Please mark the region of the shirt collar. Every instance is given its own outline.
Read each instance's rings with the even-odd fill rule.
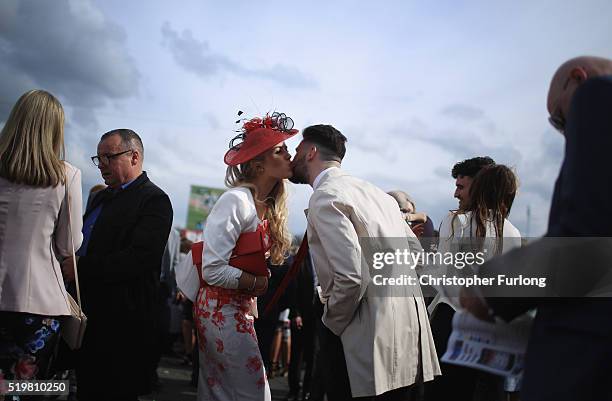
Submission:
[[[313,183],[313,190],[316,190],[320,183],[320,182],[330,171],[331,170],[339,167],[331,166],[333,167],[328,167],[328,168],[320,172],[315,179]]]
[[[121,189],[125,189],[126,188],[133,183],[136,179],[134,179],[121,185]]]

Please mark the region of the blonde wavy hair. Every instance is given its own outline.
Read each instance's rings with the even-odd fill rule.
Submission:
[[[268,220],[270,235],[272,240],[271,255],[271,261],[273,265],[279,265],[283,263],[289,252],[292,239],[287,226],[288,221],[287,194],[284,178],[276,184],[266,199],[263,201],[267,206],[264,218]],[[239,187],[245,187],[250,189],[256,202],[263,202],[257,200],[257,191],[255,186],[252,182],[257,176],[257,170],[254,163],[263,161],[263,156],[260,155],[238,166],[228,166],[224,183],[230,188]]]
[[[55,186],[65,183],[66,175],[63,159],[65,153],[64,144],[64,112],[61,103],[51,94],[42,90],[30,90],[21,96],[13,107],[7,120],[0,134],[0,176],[14,183],[42,187]]]

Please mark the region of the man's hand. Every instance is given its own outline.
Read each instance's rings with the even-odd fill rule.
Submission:
[[[411,229],[415,235],[415,236],[420,237],[423,235],[425,228],[424,223],[419,223],[421,224],[417,224],[411,227]]]
[[[404,213],[404,219],[408,222],[426,222],[427,218],[426,214],[422,212],[416,212],[412,213]]]
[[[175,302],[178,303],[182,303],[186,300],[186,296],[179,290],[180,291],[177,291],[175,298]]]
[[[65,258],[61,263],[61,267],[63,278],[65,282],[69,283],[75,280],[74,264],[72,255],[69,257]]]
[[[293,318],[293,323],[298,330],[301,330],[303,326],[303,322],[301,316],[295,316],[297,317]]]
[[[472,291],[466,288],[462,288],[460,294],[460,305],[474,316],[481,320],[492,322],[494,322],[494,318],[491,314],[488,307],[483,299],[479,297]]]

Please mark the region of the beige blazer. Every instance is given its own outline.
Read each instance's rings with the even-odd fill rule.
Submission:
[[[395,296],[380,296],[388,287],[374,287],[368,269],[362,270],[362,249],[359,242],[360,237],[396,237],[405,242],[410,250],[422,249],[416,238],[403,219],[396,201],[380,189],[365,181],[350,176],[338,168],[333,168],[321,180],[310,200],[307,216],[308,241],[315,268],[321,287],[321,296],[325,306],[323,322],[333,332],[341,337],[353,397],[375,396],[388,391],[414,384],[417,377],[420,354],[424,380],[429,381],[440,372],[424,300],[419,286],[408,286],[393,289]],[[409,269],[405,272],[416,277],[415,273]]]
[[[43,188],[16,184],[0,177],[0,310],[56,316],[69,314],[59,260],[71,254],[68,227],[67,206],[64,201],[65,195],[65,185]],[[81,171],[65,162],[70,201],[72,238],[76,251],[80,246],[82,239],[82,210]]]

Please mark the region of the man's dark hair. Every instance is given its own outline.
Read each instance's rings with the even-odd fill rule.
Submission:
[[[104,133],[99,141],[103,141],[113,135],[117,135],[121,137],[121,141],[124,146],[137,150],[140,153],[141,157],[144,157],[144,147],[141,139],[137,133],[130,129],[115,129]]]
[[[491,158],[487,156],[482,157],[477,157],[464,160],[455,164],[452,169],[452,177],[456,179],[459,176],[463,176],[474,177],[483,167],[495,165],[495,161]]]
[[[304,129],[302,133],[304,141],[317,145],[321,159],[325,161],[334,161],[341,162],[346,152],[345,143],[347,142],[347,138],[339,131],[330,125],[313,125]]]

